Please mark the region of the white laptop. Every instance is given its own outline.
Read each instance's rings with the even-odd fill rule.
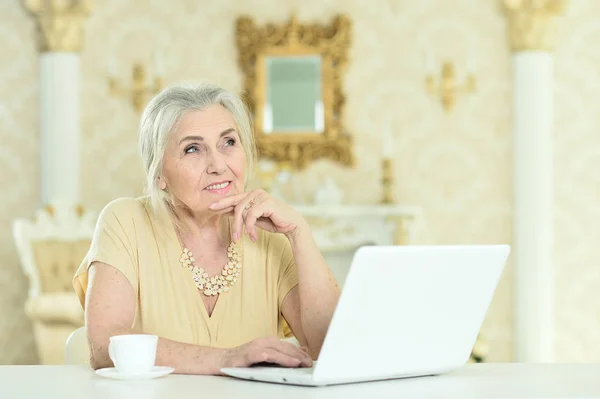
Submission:
[[[475,245],[471,246],[364,246],[356,251],[317,362],[310,368],[293,369],[278,367],[225,368],[221,371],[230,376],[244,379],[296,385],[317,386],[443,374],[453,370],[467,363],[510,251],[508,245]]]

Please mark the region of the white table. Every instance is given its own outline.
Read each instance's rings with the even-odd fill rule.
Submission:
[[[363,383],[316,388],[290,386],[238,380],[227,377],[171,375],[159,379],[142,381],[118,381],[105,379],[95,375],[92,370],[82,366],[0,366],[0,399],[14,398],[26,399],[41,398],[53,399],[120,398],[178,398],[211,399],[228,398],[263,399],[330,398],[359,399],[424,397],[431,398],[464,398],[501,397],[505,398],[546,397],[600,397],[600,364],[469,364],[452,373],[441,376]]]

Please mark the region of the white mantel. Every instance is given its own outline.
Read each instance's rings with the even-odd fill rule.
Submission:
[[[412,235],[414,222],[420,212],[419,207],[396,205],[344,205],[297,205],[293,207],[304,216],[310,224],[316,241],[324,252],[333,252],[337,250],[345,250],[354,249],[362,245],[401,245],[408,244]]]
[[[365,245],[403,245],[410,244],[413,235],[415,222],[421,212],[420,207],[397,205],[355,205],[334,204],[330,205],[293,205],[295,209],[305,217],[310,225],[316,241],[338,281],[342,283],[345,277],[355,250],[359,247]]]

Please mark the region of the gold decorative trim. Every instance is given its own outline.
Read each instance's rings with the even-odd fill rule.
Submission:
[[[312,161],[321,158],[326,158],[347,166],[352,166],[354,162],[351,149],[352,139],[345,133],[342,125],[345,97],[342,91],[342,76],[348,61],[347,51],[350,44],[351,21],[346,15],[339,15],[333,19],[329,25],[311,24],[300,24],[294,15],[287,24],[277,25],[270,23],[260,28],[250,17],[244,16],[236,20],[236,39],[239,55],[238,62],[245,75],[244,90],[247,103],[255,122],[255,133],[260,156],[277,162],[286,161],[296,168],[302,169]],[[265,67],[266,57],[270,55],[320,55],[322,62],[322,85],[324,112],[324,134],[310,133],[291,133],[273,132],[265,135],[263,128],[263,106],[266,85]]]
[[[556,39],[557,27],[555,18],[563,13],[566,7],[566,0],[502,0],[505,14],[506,13],[508,21],[508,32],[511,49],[515,52],[531,50],[552,51],[555,45]]]
[[[83,20],[91,11],[91,0],[66,0],[58,1],[36,0],[23,0],[24,7],[35,17],[37,23],[39,47],[41,52],[80,52],[83,46]]]

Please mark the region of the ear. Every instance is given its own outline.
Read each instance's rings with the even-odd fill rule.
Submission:
[[[159,176],[157,179],[159,188],[164,191],[167,187],[166,180],[163,178]]]

